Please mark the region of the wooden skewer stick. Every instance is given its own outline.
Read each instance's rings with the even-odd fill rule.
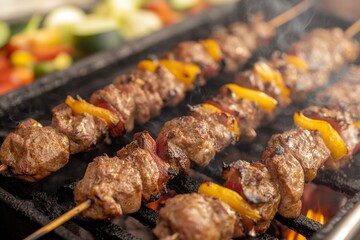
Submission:
[[[351,38],[353,38],[360,30],[360,19],[359,19],[348,28],[345,31],[345,36],[350,39]]]
[[[64,214],[58,218],[46,225],[36,231],[24,239],[25,240],[34,240],[39,238],[55,229],[72,218],[76,215],[89,208],[92,203],[92,201],[91,200],[87,200]]]
[[[280,26],[297,16],[304,12],[314,5],[315,1],[313,0],[304,0],[295,6],[286,11],[267,22],[275,28],[279,27]]]
[[[3,172],[7,170],[8,168],[8,166],[3,164],[0,164],[0,172]]]

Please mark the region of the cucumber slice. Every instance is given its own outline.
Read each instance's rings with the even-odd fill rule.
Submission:
[[[74,30],[73,32],[74,36],[75,48],[83,54],[88,54],[93,53],[99,51],[110,49],[118,45],[122,40],[117,29],[117,23],[115,19],[111,19],[95,17],[89,17],[82,22],[74,26]]]
[[[170,4],[173,9],[177,11],[183,11],[188,9],[194,6],[198,3],[198,0],[170,0]]]
[[[9,25],[5,22],[4,21],[0,21],[0,48],[1,48],[6,45],[10,37],[10,33],[11,34]]]

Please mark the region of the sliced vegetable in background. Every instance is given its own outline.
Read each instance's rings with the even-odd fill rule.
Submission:
[[[153,12],[145,10],[136,10],[138,11],[129,12],[122,15],[119,23],[120,25],[120,31],[126,40],[130,40],[144,36],[154,31],[158,30],[162,28],[162,22],[158,15]]]
[[[118,45],[122,40],[119,34],[118,29],[117,23],[115,19],[107,18],[96,16],[90,16],[74,26],[74,38],[75,48],[84,54],[88,54],[93,53],[98,51],[110,49]]]
[[[9,37],[10,39],[10,29],[9,25],[5,22],[0,20],[0,48],[1,48],[6,45],[6,42],[7,44]]]

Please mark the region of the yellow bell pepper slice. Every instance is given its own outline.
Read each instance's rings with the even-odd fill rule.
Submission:
[[[182,63],[174,60],[164,59],[160,59],[159,62],[162,66],[166,68],[168,71],[172,73],[177,80],[184,83],[186,89],[189,90],[193,88],[193,84],[197,77],[197,76],[201,74],[201,69],[197,65],[190,63]],[[139,61],[138,67],[139,69],[148,71],[155,72],[158,66],[159,65],[155,62],[150,60],[144,60],[140,62]]]
[[[238,140],[240,139],[240,133],[238,123],[234,116],[229,113],[223,111],[219,108],[211,104],[207,103],[202,103],[201,106],[202,107],[213,112],[223,113],[228,116],[232,117],[234,121],[230,122],[227,123],[227,126],[226,126],[229,131],[235,135],[237,141]]]
[[[211,39],[207,39],[200,41],[200,42],[204,47],[209,54],[213,60],[217,62],[221,60],[222,56],[222,53],[219,45],[215,40]]]
[[[158,67],[158,64],[153,61],[149,60],[143,60],[138,63],[138,69],[146,71],[155,72]]]
[[[327,121],[311,119],[305,116],[300,112],[296,112],[294,115],[294,121],[295,125],[305,129],[312,130],[317,130],[320,134],[331,153],[331,156],[336,160],[340,159],[348,153],[348,149],[346,145],[341,137],[338,133]]]
[[[212,182],[206,181],[200,185],[199,190],[198,188],[198,193],[213,197],[221,200],[227,203],[228,205],[241,214],[241,216],[251,220],[256,221],[260,220],[260,216],[259,212],[250,205],[236,192],[232,190],[219,185]]]
[[[225,93],[229,91],[229,90],[233,92],[236,96],[254,101],[267,112],[271,112],[277,105],[277,100],[266,94],[260,91],[255,90],[242,87],[239,86],[235,84],[226,84],[220,88],[220,92]]]
[[[289,103],[289,97],[290,91],[286,86],[283,81],[282,75],[279,71],[274,69],[264,62],[257,62],[254,66],[255,71],[264,81],[269,82],[274,82],[276,86],[280,89],[282,98],[285,103]]]
[[[75,99],[70,96],[69,95],[66,99],[65,103],[70,107],[75,114],[80,114],[87,113],[93,116],[96,116],[102,118],[106,121],[109,126],[115,126],[118,122],[119,120],[116,115],[112,113],[112,112],[104,108],[98,107],[85,101],[81,99],[77,100]]]
[[[10,55],[10,61],[14,67],[30,67],[34,64],[36,59],[35,59],[34,55],[27,51],[23,50],[17,50]]]
[[[304,72],[307,72],[308,70],[308,66],[306,62],[302,59],[295,55],[291,55],[289,54],[285,56],[285,60],[289,63],[293,65],[298,69]]]
[[[354,124],[355,127],[360,128],[360,121],[356,122]]]
[[[196,80],[197,76],[201,74],[201,69],[197,65],[190,63],[182,63],[177,61],[166,59],[160,59],[159,61],[161,65],[162,65],[175,76],[176,79],[184,83],[186,89],[188,90],[192,89],[194,81]]]

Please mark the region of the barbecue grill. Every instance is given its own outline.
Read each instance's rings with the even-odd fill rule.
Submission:
[[[134,67],[137,62],[150,54],[160,55],[181,40],[205,38],[215,28],[237,20],[245,21],[247,15],[256,10],[261,10],[266,14],[268,19],[276,15],[292,5],[289,1],[257,1],[254,5],[253,1],[242,1],[213,9],[137,41],[123,45],[115,50],[98,54],[77,63],[64,72],[60,72],[44,77],[30,86],[18,90],[0,98],[0,137],[5,138],[8,133],[13,130],[17,122],[29,117],[35,118],[44,124],[50,124],[50,113],[52,107],[62,102],[66,95],[79,95],[86,99],[93,91],[110,83],[115,76]],[[89,152],[73,155],[68,165],[56,173],[37,183],[26,183],[5,174],[0,175],[0,196],[1,222],[0,235],[7,239],[24,237],[74,206],[72,190],[75,182],[83,176],[87,165],[94,157],[106,153],[110,155],[132,140],[132,134],[130,133],[107,144],[102,144]],[[274,123],[259,130],[259,135],[255,143],[241,143],[230,147],[216,156],[209,166],[203,169],[196,166],[192,167],[195,173],[192,177],[180,175],[170,182],[170,187],[179,193],[194,192],[198,186],[198,181],[207,178],[221,183],[220,174],[223,162],[229,163],[238,159],[253,161],[258,157],[272,134],[286,130],[293,126],[292,113],[309,104],[302,103],[288,107],[284,113],[280,115]],[[324,227],[320,224],[302,215],[295,219],[287,219],[277,215],[276,220],[308,238],[323,239],[331,230],[332,226],[345,219],[345,215],[360,201],[360,180],[358,174],[360,170],[360,157],[358,153],[354,158],[351,165],[338,171],[321,170],[313,183],[327,186],[346,195],[349,199],[334,218]],[[101,221],[87,220],[77,216],[45,237],[51,239],[87,239],[91,238],[102,239],[140,239],[112,221]],[[332,26],[347,27],[349,23],[323,12],[316,10],[311,10],[277,30],[279,34],[272,44],[257,51],[254,60],[260,56],[267,56],[276,49],[284,49],[304,31],[316,27],[328,27]],[[196,104],[215,94],[218,88],[233,79],[233,75],[225,73],[210,80],[207,85],[188,94],[186,100],[178,107],[164,109],[161,115],[142,126],[137,126],[133,132],[147,130],[151,135],[156,136],[164,122],[178,116],[184,115],[187,110],[187,104]],[[158,215],[156,211],[143,207],[139,211],[131,216],[150,228],[154,228]],[[256,239],[276,239],[280,237],[270,232]],[[333,81],[337,80],[342,73],[333,74]]]

